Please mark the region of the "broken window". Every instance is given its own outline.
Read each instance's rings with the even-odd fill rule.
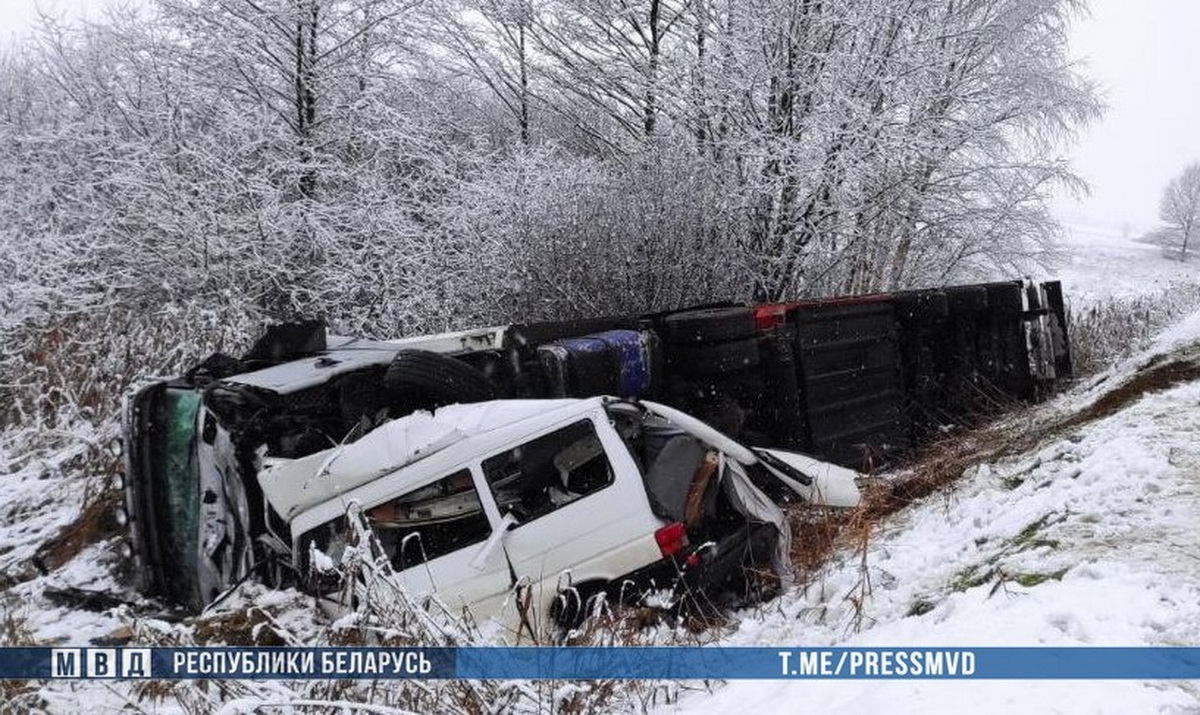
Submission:
[[[491,530],[469,470],[463,469],[433,483],[367,509],[363,513],[395,570],[409,568],[487,539]],[[305,550],[313,546],[325,556],[312,564],[316,571],[326,571],[340,564],[344,551],[352,542],[353,536],[346,519],[339,517],[308,533],[302,540]]]
[[[399,570],[434,559],[470,545],[486,540],[490,532],[490,526],[468,469],[463,469],[431,484],[368,509],[364,513],[395,568]]]
[[[502,514],[510,511],[522,524],[531,521],[607,486],[613,482],[613,470],[591,420],[584,420],[525,443],[518,447],[487,459],[483,463],[483,470]]]

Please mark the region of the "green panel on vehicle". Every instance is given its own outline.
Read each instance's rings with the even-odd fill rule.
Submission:
[[[155,443],[152,480],[155,486],[155,517],[161,529],[164,573],[171,596],[182,604],[198,604],[199,595],[196,580],[196,558],[198,551],[198,524],[199,510],[198,473],[195,454],[196,420],[201,395],[191,390],[168,389],[158,405],[160,411],[157,423],[163,429]]]

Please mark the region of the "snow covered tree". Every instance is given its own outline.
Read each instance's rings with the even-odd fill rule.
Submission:
[[[1099,111],[1094,93],[1065,55],[1066,29],[1081,0],[580,0],[154,0],[140,10],[73,27],[48,25],[38,38],[0,60],[0,236],[24,287],[11,295],[69,296],[75,305],[112,299],[135,305],[219,299],[281,314],[322,314],[349,329],[390,334],[538,314],[663,308],[691,300],[750,297],[772,299],[945,283],[1001,269],[1010,272],[1049,243],[1056,224],[1045,208],[1049,187],[1075,179],[1057,155],[1062,141]]]
[[[522,146],[531,144],[532,106],[535,100],[534,75],[537,70],[533,65],[532,50],[536,7],[533,0],[460,0],[450,11],[436,15],[437,32],[433,33],[432,43],[444,49],[443,61],[455,72],[471,76],[480,81],[502,106],[516,126],[516,134]]]
[[[563,99],[562,110],[582,119],[590,111],[603,115],[618,134],[607,138],[616,141],[626,135],[635,139],[648,138],[660,132],[663,116],[672,114],[671,98],[683,68],[673,61],[683,36],[679,29],[690,3],[673,0],[548,0],[536,27],[537,52],[546,57],[549,76]],[[597,127],[597,136],[604,137],[608,127]]]
[[[778,1],[748,4],[735,11],[732,45],[734,71],[740,73],[750,123],[741,136],[755,147],[742,165],[752,170],[754,231],[750,245],[760,298],[776,298],[803,292],[859,292],[960,279],[1040,250],[1055,224],[1044,207],[1051,186],[1074,179],[1055,154],[1073,129],[1095,117],[1100,109],[1090,85],[1079,77],[1066,55],[1066,29],[1081,5],[1074,1],[986,0],[913,0],[903,3],[858,0],[836,3]]]
[[[1190,241],[1200,227],[1200,162],[1190,164],[1179,176],[1172,179],[1164,191],[1160,206],[1160,218],[1166,225],[1165,235],[1173,246],[1178,246],[1181,260],[1186,260]]]

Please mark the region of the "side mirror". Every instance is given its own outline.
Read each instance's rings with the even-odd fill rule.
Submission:
[[[472,567],[478,570],[482,570],[491,556],[503,542],[509,530],[519,522],[511,512],[505,514],[498,527],[493,532],[470,563]]]

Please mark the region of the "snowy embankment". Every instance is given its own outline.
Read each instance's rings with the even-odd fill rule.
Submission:
[[[1036,448],[971,467],[956,484],[878,524],[861,548],[846,548],[811,584],[785,596],[763,614],[747,615],[723,644],[799,646],[1149,646],[1200,644],[1200,365],[1200,311],[1162,334],[1150,347],[1053,402],[1015,416],[994,434],[1036,434]],[[679,712],[939,713],[944,712],[1195,712],[1200,706],[1200,686],[1193,682],[1079,681],[737,681],[708,696],[690,694],[669,710]]]

